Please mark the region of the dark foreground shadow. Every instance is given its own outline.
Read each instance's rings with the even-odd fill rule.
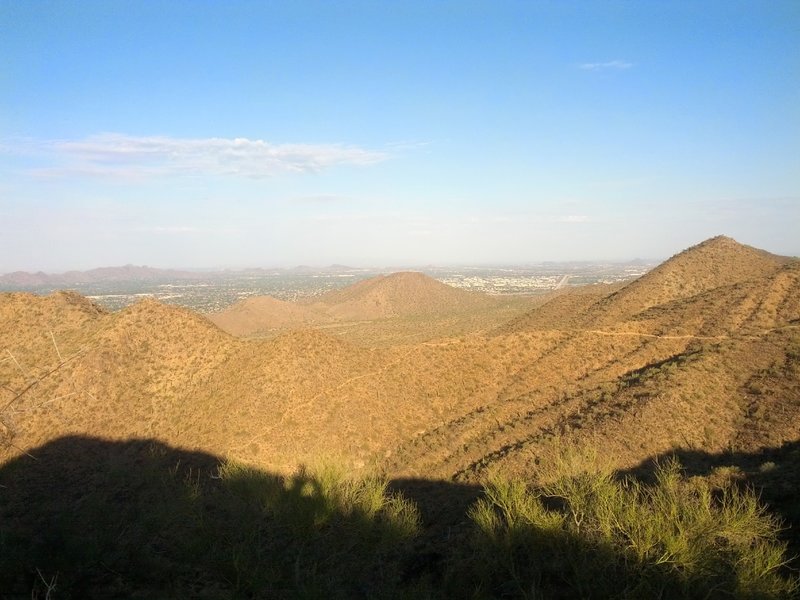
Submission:
[[[382,496],[380,486],[339,487],[335,476],[302,473],[288,478],[252,469],[221,467],[218,456],[175,449],[153,440],[113,442],[71,436],[55,441],[1,467],[0,477],[0,597],[9,598],[45,597],[48,587],[56,588],[50,598],[168,597],[173,598],[271,597],[375,597],[402,586],[402,558],[416,533],[417,522],[409,504],[395,498]]]
[[[555,523],[552,515],[541,513],[538,521],[494,505],[489,528],[470,518],[469,510],[483,493],[475,486],[428,480],[396,480],[387,486],[375,479],[348,485],[337,473],[302,471],[290,477],[224,464],[218,456],[173,448],[155,440],[110,441],[81,437],[62,437],[0,467],[0,599],[179,598],[504,598],[717,597],[668,565],[637,564],[623,546],[592,541]],[[729,597],[735,577],[723,574],[720,597]],[[742,597],[781,597],[762,594]],[[504,527],[506,516],[514,526]]]

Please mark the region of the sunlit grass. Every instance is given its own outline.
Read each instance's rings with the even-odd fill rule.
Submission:
[[[754,493],[729,485],[715,490],[703,479],[686,479],[676,461],[669,461],[657,467],[655,484],[647,485],[631,479],[616,480],[610,471],[596,470],[564,474],[532,489],[521,482],[496,479],[487,485],[484,497],[475,504],[469,513],[478,530],[473,544],[482,566],[477,585],[488,592],[519,597],[663,597],[701,598],[722,596],[741,598],[783,598],[798,591],[797,581],[781,571],[786,564],[785,545],[778,541],[779,524],[759,503]]]

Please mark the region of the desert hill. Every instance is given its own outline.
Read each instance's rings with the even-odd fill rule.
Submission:
[[[794,310],[785,303],[794,304],[792,291],[797,284],[796,276],[798,261],[744,245],[724,236],[717,236],[685,250],[674,256],[641,277],[627,284],[611,286],[598,285],[575,288],[554,296],[543,305],[521,315],[497,331],[502,332],[523,331],[529,329],[562,329],[621,328],[642,333],[709,334],[724,332],[761,320],[763,327],[769,327],[770,320],[765,315],[783,311],[788,315]],[[767,294],[763,288],[766,284],[772,291]]]
[[[422,331],[429,330],[429,336],[422,332],[422,339],[435,338],[442,332],[452,332],[454,328],[475,329],[478,321],[497,322],[534,303],[527,299],[505,299],[463,290],[449,286],[421,273],[411,272],[400,272],[370,278],[320,296],[295,302],[285,302],[266,296],[248,298],[222,311],[208,315],[209,319],[230,334],[242,337],[263,337],[281,330],[300,329],[312,326],[326,326],[338,330],[337,334],[359,339],[370,345],[389,339],[409,336],[409,320],[422,319]],[[379,324],[374,321],[386,321]]]
[[[330,322],[332,318],[326,312],[292,302],[283,301],[269,296],[260,296],[245,299],[222,311],[210,314],[208,318],[223,330],[233,335],[244,337],[262,335],[272,330],[301,327]]]
[[[677,450],[720,454],[732,449],[753,455],[797,441],[800,428],[800,263],[737,244],[728,238],[715,238],[682,252],[632,284],[560,290],[531,309],[531,300],[506,301],[453,289],[420,274],[404,273],[367,280],[303,304],[256,298],[238,306],[240,333],[270,326],[283,330],[262,339],[240,339],[219,329],[226,322],[148,300],[111,314],[75,293],[0,295],[0,459],[6,461],[63,436],[85,435],[114,440],[153,438],[176,447],[207,452],[283,473],[323,457],[332,457],[354,469],[376,468],[394,476],[479,482],[495,471],[534,478],[541,455],[559,444],[597,448],[618,468],[627,469]]]
[[[607,313],[607,320],[636,314],[648,308],[677,300],[689,298],[720,287],[759,279],[777,270],[792,259],[779,256],[741,244],[729,237],[717,236],[685,250],[676,255],[606,299],[596,309]]]
[[[745,437],[749,382],[763,379],[770,369],[789,369],[791,376],[779,385],[789,403],[796,392],[790,358],[800,316],[800,264],[718,237],[680,253],[637,281],[622,287],[592,286],[557,292],[540,306],[496,329],[480,329],[474,315],[492,312],[496,299],[451,288],[419,273],[403,273],[366,280],[308,303],[290,303],[264,298],[251,299],[226,312],[240,318],[226,323],[220,314],[207,319],[188,310],[146,300],[117,313],[108,313],[75,293],[59,293],[42,298],[20,293],[0,296],[3,399],[10,406],[0,415],[17,448],[42,443],[56,435],[79,433],[152,436],[192,448],[202,448],[283,469],[320,453],[342,455],[359,464],[385,460],[386,469],[416,475],[482,473],[475,465],[494,463],[493,456],[503,456],[502,464],[518,462],[518,453],[505,448],[542,443],[541,431],[580,431],[602,436],[611,427],[608,413],[623,415],[631,424],[631,439],[641,438],[645,404],[660,412],[685,389],[710,401],[709,410],[741,423],[708,433],[714,448]],[[649,437],[637,452],[652,455],[684,439],[699,443],[696,427],[668,412],[665,438]],[[681,372],[681,379],[655,377],[665,388],[631,398],[630,374],[662,371]],[[270,325],[287,331],[268,340],[240,340],[224,333],[212,321],[237,334]],[[359,319],[355,325],[330,329],[331,322]],[[384,336],[381,344],[366,336],[372,329]],[[470,319],[446,317],[448,310]]]
[[[488,304],[489,299],[484,295],[454,288],[421,273],[413,272],[402,272],[371,278],[339,290],[333,290],[316,299],[312,305],[324,307],[330,314],[339,319],[362,320],[453,312]]]

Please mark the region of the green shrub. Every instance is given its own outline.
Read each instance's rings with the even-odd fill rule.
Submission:
[[[517,481],[495,480],[487,485],[485,496],[474,505],[469,514],[477,529],[473,544],[476,555],[473,586],[488,596],[563,598],[653,597],[696,598],[720,597],[753,598],[784,598],[797,591],[797,580],[783,574],[785,545],[778,541],[779,524],[761,508],[754,493],[731,486],[713,490],[704,480],[684,478],[675,460],[658,467],[655,484],[648,486],[631,479],[615,480],[610,473],[601,471],[565,474],[533,489]]]
[[[227,463],[219,469],[224,491],[237,497],[240,507],[227,516],[236,520],[236,525],[228,528],[225,523],[217,523],[213,540],[224,540],[224,546],[215,550],[228,580],[236,581],[239,591],[248,594],[285,594],[302,597],[350,597],[363,594],[363,590],[396,587],[400,585],[400,575],[395,558],[404,548],[402,543],[413,538],[419,531],[419,515],[415,505],[402,497],[388,492],[386,480],[374,476],[356,477],[347,474],[344,469],[330,464],[311,469],[303,467],[290,477],[278,477],[253,468],[233,463]],[[233,540],[224,530],[241,533]],[[242,519],[250,519],[243,527]]]

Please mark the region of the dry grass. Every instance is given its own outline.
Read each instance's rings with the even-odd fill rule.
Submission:
[[[57,294],[44,298],[23,294],[0,294],[0,459],[8,461],[62,436],[79,435],[118,440],[147,436],[181,448],[202,450],[278,474],[291,474],[299,463],[331,455],[356,474],[376,468],[390,475],[480,482],[493,470],[527,480],[559,438],[568,435],[577,445],[598,447],[612,459],[614,468],[633,468],[651,458],[679,451],[719,457],[733,452],[754,454],[797,441],[800,428],[800,305],[799,266],[722,239],[691,248],[624,289],[562,293],[520,318],[530,300],[456,301],[448,314],[451,291],[434,286],[426,309],[409,314],[408,304],[430,287],[426,280],[395,278],[388,287],[365,284],[327,299],[354,310],[380,292],[379,307],[396,306],[377,320],[284,331],[263,339],[242,340],[228,335],[197,313],[148,301],[110,315],[76,294]],[[759,480],[778,485],[765,475]]]

